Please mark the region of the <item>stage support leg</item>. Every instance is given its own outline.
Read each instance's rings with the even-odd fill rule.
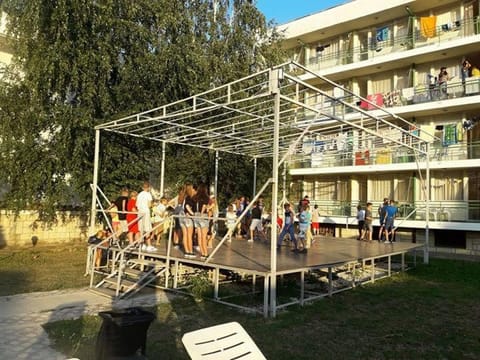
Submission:
[[[264,298],[263,313],[265,318],[269,317],[268,316],[269,304],[269,275],[265,274],[264,279]]]
[[[375,262],[373,258],[371,260],[371,280],[373,284],[375,281]]]
[[[175,272],[173,284],[173,289],[176,289],[178,286],[178,281],[179,265],[179,261],[177,260],[175,260]]]
[[[302,269],[301,274],[301,283],[300,300],[300,305],[302,306],[304,305],[304,301],[305,283],[304,284],[305,278],[305,273]]]
[[[219,292],[219,268],[215,268],[214,271],[214,299],[217,300],[220,298],[218,296]]]
[[[328,267],[328,295],[331,297],[333,293],[333,288],[332,271],[332,267]]]
[[[405,253],[402,253],[401,256],[401,269],[403,273],[405,270]]]
[[[390,278],[391,274],[391,257],[389,254],[388,259],[388,275]]]
[[[252,277],[252,292],[255,293],[256,285],[256,274],[253,274]]]

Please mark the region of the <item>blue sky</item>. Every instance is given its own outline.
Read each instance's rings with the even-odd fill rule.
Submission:
[[[274,19],[277,24],[282,24],[300,17],[307,15],[341,4],[348,2],[350,0],[256,0],[257,7],[266,17],[267,21]]]

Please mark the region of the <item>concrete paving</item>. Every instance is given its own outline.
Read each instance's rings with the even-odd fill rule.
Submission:
[[[4,360],[66,360],[66,356],[52,349],[47,335],[43,328],[42,324],[59,320],[74,319],[86,314],[96,314],[100,311],[138,306],[152,306],[156,304],[169,301],[167,294],[161,291],[153,291],[144,295],[138,295],[134,298],[112,302],[112,300],[92,293],[85,289],[76,290],[56,291],[24,294],[0,297],[0,358]]]

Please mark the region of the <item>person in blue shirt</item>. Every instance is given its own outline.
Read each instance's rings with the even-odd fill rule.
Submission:
[[[284,207],[284,216],[283,223],[284,225],[282,230],[278,238],[277,245],[278,250],[282,244],[283,239],[288,232],[290,239],[294,244],[295,248],[293,249],[297,249],[297,241],[295,237],[294,228],[294,217],[295,215],[291,205],[289,204],[285,204]]]
[[[397,206],[396,208],[394,200],[390,200],[389,204],[386,206],[385,211],[384,225],[385,239],[385,243],[390,243],[394,241],[394,220],[398,211]]]

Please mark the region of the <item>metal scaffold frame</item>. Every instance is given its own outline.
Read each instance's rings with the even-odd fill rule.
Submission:
[[[289,157],[302,151],[303,139],[307,137],[313,138],[340,133],[349,129],[363,134],[373,139],[389,142],[392,146],[406,149],[415,155],[419,172],[425,168],[427,185],[424,186],[427,211],[426,222],[426,240],[424,250],[424,260],[428,263],[429,179],[428,139],[411,130],[415,125],[343,87],[295,62],[288,62],[187,98],[124,118],[108,122],[95,127],[95,148],[91,226],[93,231],[97,206],[97,195],[101,132],[112,132],[162,143],[162,170],[161,191],[164,185],[165,144],[184,145],[214,151],[217,170],[219,151],[250,157],[256,166],[257,158],[272,158],[272,176],[263,187],[272,186],[272,219],[276,219],[279,203],[279,168],[288,162]],[[276,296],[277,264],[277,228],[272,226],[271,237],[269,285],[269,314],[274,317],[277,311]],[[359,106],[360,102],[368,103],[375,111],[366,111]],[[390,135],[381,129],[394,130],[396,135]]]

